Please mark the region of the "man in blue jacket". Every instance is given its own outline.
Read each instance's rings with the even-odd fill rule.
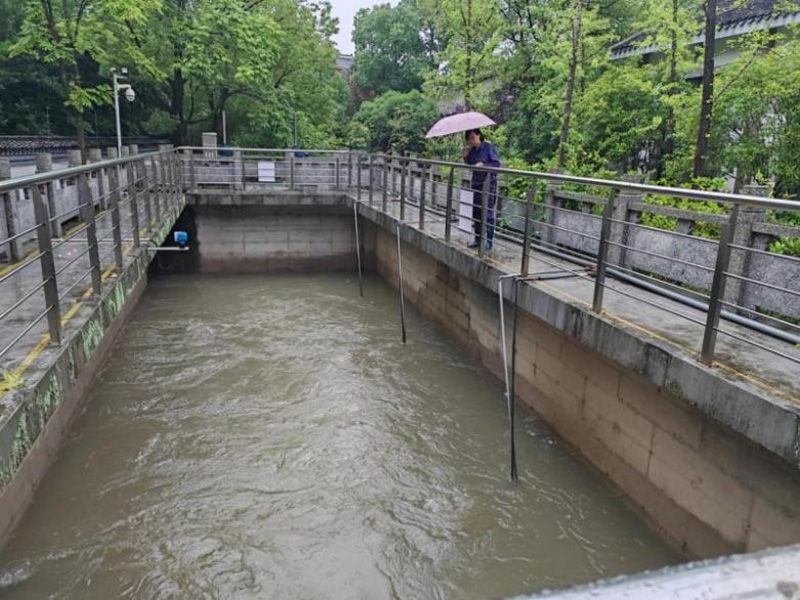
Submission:
[[[490,174],[485,172],[472,170],[471,187],[473,191],[473,208],[472,215],[475,238],[473,242],[467,245],[471,248],[477,248],[480,244],[482,217],[482,191],[487,175],[490,177],[488,189],[485,246],[487,250],[492,248],[495,224],[495,208],[497,196],[497,174]],[[480,129],[466,131],[465,136],[466,145],[463,152],[463,158],[468,165],[493,167],[501,167],[499,156],[491,143],[486,142]]]

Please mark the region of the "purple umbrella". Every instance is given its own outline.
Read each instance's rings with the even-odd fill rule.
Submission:
[[[467,112],[449,116],[441,119],[433,125],[426,135],[426,139],[441,137],[483,127],[496,125],[495,121],[483,114],[478,112]]]

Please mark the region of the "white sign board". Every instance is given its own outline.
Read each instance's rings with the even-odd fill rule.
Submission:
[[[459,212],[458,229],[470,233],[473,231],[473,201],[474,193],[472,190],[462,189],[460,193]]]
[[[276,169],[274,161],[258,161],[258,181],[263,182],[274,183],[276,180]]]

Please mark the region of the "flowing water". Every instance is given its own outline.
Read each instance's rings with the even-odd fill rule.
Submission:
[[[154,280],[93,392],[91,400],[1,559],[0,594],[3,598],[347,598],[494,598],[670,564],[679,560],[601,476],[583,464],[541,423],[527,416],[517,440],[521,479],[514,485],[507,478],[507,423],[501,384],[473,362],[433,325],[411,312],[408,345],[401,345],[396,293],[378,278],[368,279],[363,301],[352,278],[325,275],[224,278],[178,277]]]

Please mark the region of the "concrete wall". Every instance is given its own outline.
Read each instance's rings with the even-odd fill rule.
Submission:
[[[537,318],[523,312],[519,327],[517,396],[578,450],[585,458],[610,477],[648,515],[665,536],[690,555],[706,557],[800,541],[800,476],[791,465],[740,435],[723,426],[679,398],[619,364],[612,362]],[[407,243],[403,244],[404,283],[409,300],[427,316],[433,319],[498,376],[502,377],[497,294]],[[396,238],[383,229],[377,230],[376,255],[378,273],[397,286]]]
[[[101,298],[88,301],[80,307],[70,327],[65,329],[61,345],[48,347],[25,376],[27,381],[23,389],[4,394],[0,406],[0,548],[5,543],[24,513],[47,470],[56,457],[73,421],[80,413],[95,377],[147,285],[147,265],[153,255],[140,250],[127,259],[122,273],[105,287]],[[180,209],[178,206],[174,212],[166,216],[164,224],[151,238],[155,245],[162,245]]]
[[[200,272],[221,274],[323,269],[328,270],[353,270],[356,264],[354,225],[353,213],[342,206],[289,207],[283,206],[241,205],[237,206],[195,206],[196,216],[198,263]]]

